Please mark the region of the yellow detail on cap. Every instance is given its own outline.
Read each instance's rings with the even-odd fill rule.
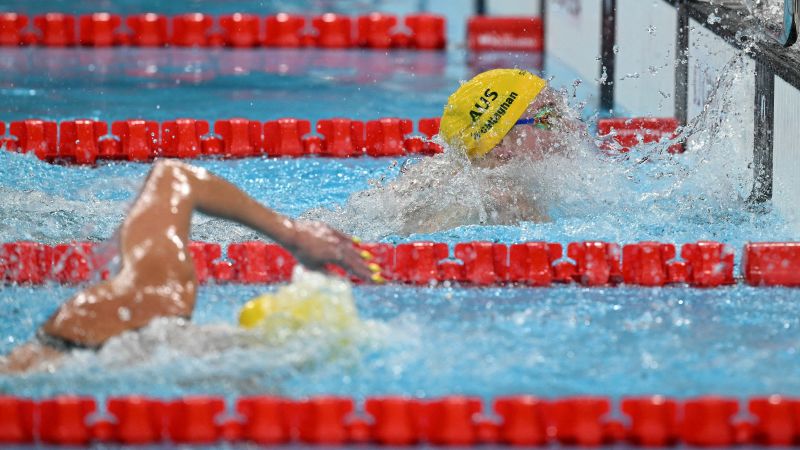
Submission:
[[[546,86],[546,81],[525,70],[513,69],[494,69],[480,74],[464,84],[448,98],[441,121],[440,133],[444,140],[451,146],[464,148],[470,158],[478,158],[490,152],[505,136],[520,118],[530,104]]]

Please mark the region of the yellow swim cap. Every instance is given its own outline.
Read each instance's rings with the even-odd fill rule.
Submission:
[[[350,286],[346,281],[312,272],[295,273],[291,284],[279,288],[276,292],[259,296],[246,303],[239,313],[239,325],[246,329],[260,328],[264,331],[277,336],[309,326],[323,327],[328,329],[343,330],[356,325],[359,321]]]
[[[490,152],[506,135],[536,97],[546,86],[546,81],[524,70],[514,69],[495,69],[480,74],[464,84],[448,98],[441,121],[440,133],[444,140],[451,146],[463,147],[470,158],[478,158]]]

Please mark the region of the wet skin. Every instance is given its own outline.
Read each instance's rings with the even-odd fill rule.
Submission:
[[[233,185],[203,169],[170,160],[163,160],[155,163],[144,185],[119,231],[120,271],[112,278],[83,290],[65,303],[42,326],[42,330],[48,335],[82,347],[97,348],[109,339],[126,331],[139,329],[157,317],[177,317],[190,318],[195,307],[197,284],[193,262],[188,249],[191,216],[194,210],[242,224],[262,233],[292,252],[300,263],[311,269],[321,269],[328,263],[338,264],[361,278],[369,279],[373,274],[363,256],[354,246],[351,238],[322,223],[294,220],[263,206]],[[24,371],[61,356],[60,350],[32,341],[16,349],[0,365],[0,372]]]

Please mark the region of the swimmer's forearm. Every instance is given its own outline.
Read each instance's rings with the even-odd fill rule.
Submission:
[[[205,170],[192,167],[191,171],[194,176],[193,185],[195,205],[196,209],[205,214],[237,222],[261,232],[271,239],[287,246],[293,246],[296,234],[294,220],[275,211],[261,204],[234,185],[219,177]]]

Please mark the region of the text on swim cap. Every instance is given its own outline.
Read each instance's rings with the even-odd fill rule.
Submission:
[[[514,102],[518,95],[516,92],[511,92],[508,97],[500,106],[500,107],[493,115],[481,128],[478,132],[473,134],[473,140],[479,140],[481,136],[491,130],[496,123],[505,115],[508,109]]]
[[[498,98],[498,94],[496,91],[492,91],[491,88],[487,88],[483,96],[480,97],[478,102],[475,103],[475,109],[470,111],[470,115],[473,122],[477,121],[481,116],[485,112],[492,102]]]

